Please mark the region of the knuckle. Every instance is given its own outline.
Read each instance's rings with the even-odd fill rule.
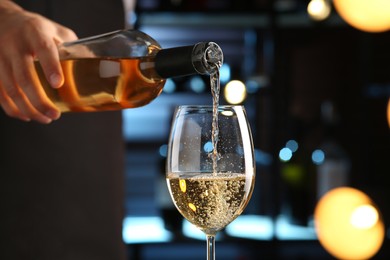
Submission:
[[[33,30],[30,32],[36,32],[38,28],[40,28],[42,25],[42,17],[39,15],[35,14],[31,14],[25,18],[25,26],[27,26],[29,30]]]
[[[54,46],[54,42],[51,38],[47,36],[47,29],[43,20],[40,16],[30,16],[27,23],[29,35],[32,40],[34,46],[37,51],[50,49]]]
[[[50,50],[54,47],[54,44],[52,40],[45,37],[41,35],[40,36],[36,38],[34,45],[35,45],[34,48],[35,48],[37,53],[44,52]]]
[[[76,34],[73,30],[66,28],[62,30],[60,34],[61,34],[63,39],[68,40],[73,40],[77,39],[77,35]]]

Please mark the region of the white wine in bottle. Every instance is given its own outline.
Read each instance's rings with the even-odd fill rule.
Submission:
[[[52,89],[45,76],[38,60],[35,64],[39,79],[47,95],[62,112],[72,111],[77,112],[115,110],[138,107],[148,104],[160,94],[167,78],[196,74],[211,74],[218,70],[223,60],[223,55],[219,46],[212,42],[203,42],[190,46],[184,46],[167,49],[162,49],[156,40],[141,32],[134,30],[123,30],[63,44],[58,48],[65,79],[64,84],[60,89]]]

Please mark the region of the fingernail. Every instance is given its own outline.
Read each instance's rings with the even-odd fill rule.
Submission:
[[[59,112],[55,110],[50,110],[46,112],[45,115],[51,119],[54,120],[58,119],[60,116],[60,112]]]
[[[49,124],[53,121],[49,118],[44,118],[46,119],[42,120],[42,123],[47,124]]]
[[[52,87],[56,88],[60,87],[62,83],[62,79],[60,75],[56,73],[52,73],[54,74],[51,74],[50,79],[50,83]]]

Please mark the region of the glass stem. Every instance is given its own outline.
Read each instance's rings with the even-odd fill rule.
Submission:
[[[207,235],[207,260],[215,260],[215,236],[213,235]]]

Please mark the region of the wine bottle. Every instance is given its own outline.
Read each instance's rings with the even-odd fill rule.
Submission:
[[[52,88],[45,77],[39,61],[35,62],[40,82],[51,101],[63,112],[81,112],[115,110],[138,107],[148,104],[161,93],[167,78],[196,74],[212,74],[219,69],[223,61],[222,51],[216,43],[210,42],[201,42],[191,46],[184,46],[167,49],[162,49],[158,42],[145,33],[135,30],[122,30],[65,43],[59,46],[59,54],[65,79],[63,86],[58,89]]]

